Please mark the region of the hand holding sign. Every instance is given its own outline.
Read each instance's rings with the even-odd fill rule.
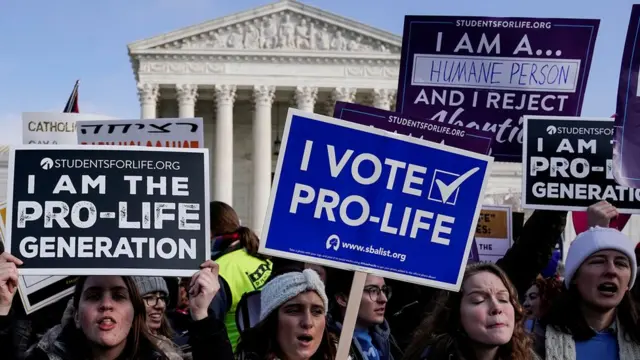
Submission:
[[[604,200],[596,203],[588,207],[587,211],[588,225],[590,227],[596,226],[605,227],[609,227],[610,221],[619,215],[618,211],[615,206]]]
[[[0,255],[0,316],[6,316],[10,311],[13,299],[17,291],[18,281],[18,273],[16,265],[21,265],[22,261],[6,252],[1,254]]]
[[[208,307],[220,288],[220,285],[218,277],[219,269],[219,265],[212,260],[208,260],[201,265],[201,270],[194,275],[191,280],[189,292],[189,301],[192,318],[197,321],[206,318],[208,315]]]

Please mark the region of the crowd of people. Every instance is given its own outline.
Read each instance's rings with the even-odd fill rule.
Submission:
[[[78,277],[73,295],[27,316],[16,292],[21,260],[5,252],[0,253],[0,358],[8,360],[151,360],[205,359],[228,360],[335,360],[354,272],[266,257],[258,253],[259,239],[251,229],[242,226],[235,211],[227,204],[211,202],[212,255],[191,278],[107,276]],[[589,229],[577,235],[569,247],[564,263],[554,255],[554,248],[564,230],[567,212],[536,210],[525,223],[522,233],[505,255],[497,263],[480,262],[467,265],[460,291],[452,292],[404,283],[368,274],[364,286],[349,354],[350,360],[590,360],[640,360],[640,326],[638,314],[638,294],[632,290],[637,276],[636,246],[634,241],[608,225],[619,213],[611,204],[603,201],[588,208]]]

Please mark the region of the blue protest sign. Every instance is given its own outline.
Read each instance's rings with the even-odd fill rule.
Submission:
[[[481,200],[493,161],[491,157],[346,121],[290,109],[288,115],[260,246],[260,253],[356,271],[362,271],[396,279],[454,291],[458,291],[469,254],[481,205]]]

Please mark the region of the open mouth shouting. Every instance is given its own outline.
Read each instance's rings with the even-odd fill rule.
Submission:
[[[100,317],[97,322],[98,326],[101,331],[109,331],[115,328],[117,323],[116,322],[113,318],[108,316],[103,316],[105,317]]]
[[[604,282],[600,284],[597,287],[598,292],[603,296],[607,297],[611,297],[615,296],[618,292],[619,288],[618,285],[612,282]]]
[[[296,337],[301,346],[305,347],[309,347],[311,344],[313,340],[313,336],[309,334],[301,334]]]

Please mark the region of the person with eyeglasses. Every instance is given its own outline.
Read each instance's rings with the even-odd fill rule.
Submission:
[[[360,300],[360,305],[350,351],[351,360],[398,360],[402,358],[402,352],[391,334],[389,323],[385,320],[386,306],[392,294],[391,287],[386,284],[384,278],[369,274],[366,279],[362,296]],[[349,271],[331,269],[327,283],[332,304],[328,322],[330,330],[339,337],[348,302],[348,298],[350,291],[354,273]]]
[[[161,277],[151,277],[135,276],[133,279],[145,305],[146,311],[146,323],[150,331],[154,335],[159,335],[172,340],[174,333],[169,324],[166,314],[169,301],[169,291],[165,280]]]

